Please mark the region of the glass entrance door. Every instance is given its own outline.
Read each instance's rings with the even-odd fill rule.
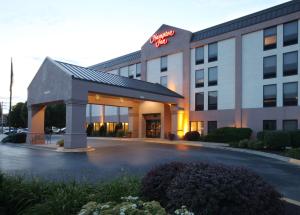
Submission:
[[[160,138],[161,130],[161,124],[160,120],[146,120],[146,137],[149,138]]]

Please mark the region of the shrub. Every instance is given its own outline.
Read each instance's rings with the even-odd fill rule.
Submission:
[[[208,134],[207,135],[205,138],[206,141],[211,142],[225,142],[223,143],[232,142],[237,142],[244,139],[248,139],[251,137],[252,131],[250,128],[242,128],[226,127],[222,127],[224,128],[219,128]]]
[[[290,144],[290,136],[288,132],[282,131],[269,131],[264,133],[264,143],[267,149],[274,150],[281,150],[283,149]]]
[[[100,130],[99,128],[98,136],[102,136],[102,137],[106,136],[107,132],[107,126],[105,122],[102,126],[101,124]]]
[[[88,125],[86,129],[87,136],[91,136],[93,131],[93,124],[91,123],[89,124]]]
[[[173,163],[165,164],[156,167],[151,170],[144,176],[142,180],[141,193],[143,197],[147,200],[152,200],[159,201],[162,205],[166,205],[168,201],[166,194],[167,189],[171,181],[185,166],[185,164],[177,162],[171,162]]]
[[[117,130],[116,133],[116,137],[124,137],[125,136],[125,132],[122,130]]]
[[[211,214],[216,214],[247,215],[254,214],[277,215],[283,214],[283,206],[280,199],[281,195],[276,191],[259,176],[243,168],[229,167],[218,165],[213,165],[201,163],[191,163],[187,164],[180,164],[185,167],[177,169],[177,174],[173,173],[173,179],[169,180],[165,195],[160,195],[166,199],[159,199],[162,206],[166,207],[167,211],[171,212],[185,204],[188,209],[196,214],[206,215]],[[148,193],[157,192],[157,186],[152,189],[148,189]],[[168,169],[168,164],[163,167]],[[159,177],[155,180],[159,181],[161,177]]]
[[[187,132],[184,136],[184,140],[192,141],[196,141],[200,140],[200,136],[201,137],[199,132],[197,131],[191,131]]]
[[[230,142],[229,145],[230,147],[237,148],[239,147],[239,142]]]
[[[256,139],[260,141],[264,141],[264,136],[267,131],[259,131],[261,132],[257,132]]]
[[[170,132],[167,134],[167,136],[168,140],[172,140],[171,141],[175,140],[176,136],[176,135]]]
[[[7,142],[14,143],[25,143],[26,141],[26,135],[27,137],[26,133],[14,133],[16,134],[11,134],[4,138],[4,140],[3,138],[1,142],[4,143],[9,143]]]
[[[288,149],[285,154],[286,154],[286,156],[297,159],[300,159],[300,148],[295,148],[291,149]]]
[[[119,203],[112,202],[102,203],[98,204],[97,202],[89,202],[85,205],[83,206],[81,210],[78,214],[81,215],[107,214],[114,215],[124,214],[129,215],[137,215],[137,214],[141,215],[145,214],[146,215],[152,214],[159,215],[167,215],[165,209],[161,207],[159,203],[154,201],[148,202],[144,202],[138,199],[138,197],[134,197],[128,196],[130,197],[121,198],[123,202]]]
[[[64,147],[64,139],[57,141],[57,143],[56,144],[60,147]]]
[[[241,148],[247,148],[248,146],[248,141],[250,140],[247,139],[243,139],[245,140],[240,140],[238,143],[238,147]]]
[[[289,132],[290,134],[290,139],[291,137],[290,142],[291,147],[296,148],[300,148],[300,130],[296,130],[298,131],[291,131]]]
[[[256,140],[249,140],[248,143],[248,148],[256,150],[260,150],[264,149],[264,143],[262,141]]]

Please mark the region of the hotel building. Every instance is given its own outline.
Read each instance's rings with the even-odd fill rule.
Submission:
[[[151,90],[146,83],[160,84],[164,87],[154,89],[157,93],[165,87],[176,94],[178,99],[176,111],[176,126],[172,120],[175,109],[165,107],[174,105],[170,102],[159,102],[155,99],[150,99],[140,104],[138,113],[139,117],[139,137],[166,137],[167,133],[174,132],[180,137],[189,130],[196,130],[203,134],[210,132],[217,128],[224,127],[249,127],[255,132],[265,130],[298,129],[300,125],[299,88],[299,37],[300,1],[294,0],[221,24],[195,32],[163,24],[149,38],[145,38],[145,43],[141,46],[141,50],[84,68],[86,72],[95,71],[103,72],[119,76],[126,77],[119,80],[137,79],[142,81],[129,82],[134,85],[141,85],[141,90]],[[129,95],[118,98],[118,102],[102,104],[95,102],[89,102],[86,106],[86,123],[93,123],[95,131],[99,129],[102,123],[108,123],[108,130],[113,131],[116,123],[123,123],[125,129],[130,131],[130,110],[121,104],[125,98],[137,98]],[[68,64],[55,61],[61,67]],[[98,95],[97,92],[93,95],[90,90],[89,98]],[[110,96],[110,93],[99,92]],[[128,84],[128,88],[134,87]],[[145,96],[139,96],[143,100]]]

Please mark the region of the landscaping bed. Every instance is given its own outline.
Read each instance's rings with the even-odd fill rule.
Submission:
[[[118,179],[91,184],[85,183],[77,183],[73,181],[63,182],[52,182],[34,178],[30,180],[16,176],[11,176],[0,173],[0,214],[6,215],[23,214],[62,214],[66,215],[77,214],[84,215],[105,214],[116,215],[114,214],[134,215],[145,214],[150,215],[185,214],[206,215],[220,214],[224,215],[270,214],[274,215],[285,214],[294,215],[300,212],[300,207],[282,201],[281,196],[274,188],[253,172],[243,168],[203,163],[180,163],[174,162],[155,167],[142,178],[126,176]]]

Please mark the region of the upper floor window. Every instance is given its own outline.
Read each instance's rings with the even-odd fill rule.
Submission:
[[[283,56],[283,76],[287,76],[294,75],[298,74],[298,52],[296,51],[292,52],[284,53]]]
[[[217,95],[217,91],[211,91],[209,92],[208,93],[208,110],[217,110],[218,102]]]
[[[284,83],[283,86],[283,106],[297,106],[298,104],[298,82],[291,82],[289,83]]]
[[[167,71],[168,69],[168,60],[167,56],[163,56],[162,58],[161,56],[161,62],[160,60],[161,68],[161,72]]]
[[[195,111],[200,111],[204,110],[204,92],[199,92],[201,93],[196,93],[195,96]]]
[[[217,61],[218,59],[218,44],[217,42],[215,43],[209,44],[208,47],[208,62],[210,62]]]
[[[276,27],[272,27],[265,29],[264,30],[264,50],[268,50],[276,48],[277,44],[277,27],[275,26]]]
[[[168,81],[167,76],[161,76],[160,79],[160,84],[165,87],[167,87],[168,83]]]
[[[196,70],[195,73],[195,86],[196,88],[203,87],[204,87],[204,70],[202,69],[198,70]]]
[[[134,72],[136,65],[130,65],[128,68],[128,77],[130,78],[134,78]]]
[[[201,64],[205,63],[204,62],[204,47],[199,47],[195,49],[195,63],[196,65]]]
[[[217,67],[212,67],[208,69],[208,86],[214,86],[218,84],[218,71]]]
[[[276,120],[263,120],[263,130],[276,130],[277,128],[277,124]]]
[[[298,128],[298,120],[294,119],[296,120],[283,120],[283,130],[287,131],[291,131],[299,129]]]
[[[294,22],[285,23],[283,26],[283,46],[286,46],[296,44],[298,43],[298,21],[292,21]]]
[[[276,84],[271,84],[273,85],[265,85],[263,88],[263,107],[275,107],[277,102],[277,91]]]
[[[276,77],[277,63],[277,59],[275,54],[274,56],[272,56],[264,57],[263,62],[263,78],[265,79],[274,78]]]
[[[139,64],[136,64],[136,77],[140,77],[141,75],[141,63],[137,63]]]
[[[120,76],[127,77],[128,77],[129,72],[128,67],[127,65],[126,67],[124,67],[120,68]]]
[[[217,128],[217,121],[208,121],[207,124],[207,133],[210,133],[216,130]]]

